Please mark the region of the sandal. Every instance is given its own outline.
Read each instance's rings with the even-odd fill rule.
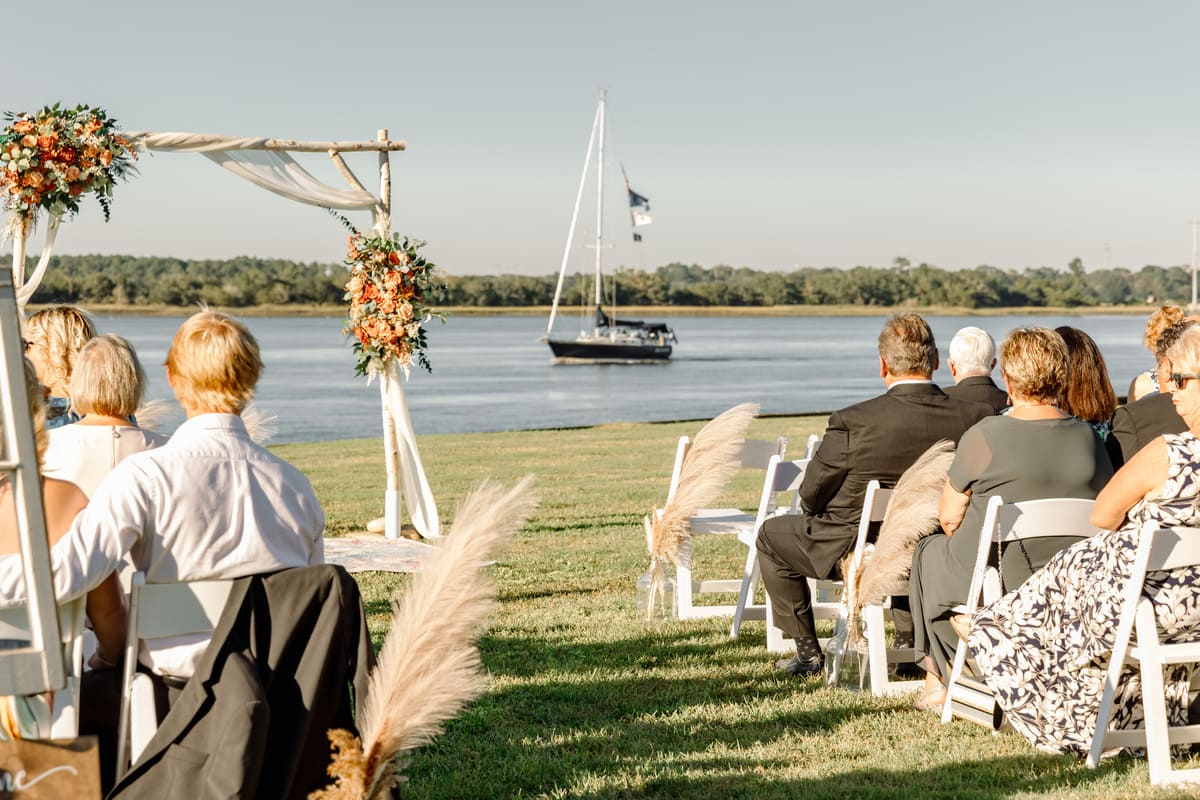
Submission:
[[[944,687],[939,687],[924,692],[914,704],[913,709],[919,711],[927,711],[940,713],[946,698],[946,691]]]

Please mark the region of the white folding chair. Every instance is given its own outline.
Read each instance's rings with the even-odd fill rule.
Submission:
[[[1200,642],[1180,642],[1164,643],[1161,639],[1152,601],[1143,595],[1147,573],[1200,565],[1200,528],[1160,528],[1149,522],[1142,530],[1131,577],[1124,593],[1114,647],[1102,695],[1095,732],[1087,763],[1092,769],[1098,765],[1103,751],[1110,748],[1145,746],[1151,783],[1156,785],[1200,782],[1200,768],[1172,769],[1171,745],[1200,742],[1200,725],[1169,726],[1166,714],[1163,670],[1167,665],[1200,664]],[[1140,668],[1145,728],[1108,731],[1118,679],[1123,667],[1130,662],[1137,663]]]
[[[891,598],[886,598],[882,603],[864,604],[861,609],[867,652],[866,676],[872,695],[883,696],[915,691],[921,687],[923,681],[907,679],[897,680],[889,677],[889,665],[915,662],[919,654],[911,647],[894,647],[887,644],[886,617],[891,611]],[[871,527],[883,521],[894,490],[883,488],[878,480],[872,480],[868,485],[850,567],[856,573],[870,556],[873,546],[869,539]],[[814,612],[820,606],[823,617],[844,618],[849,614],[840,591],[842,582],[824,581],[817,584],[838,597],[837,603],[829,600],[814,604]]]
[[[742,621],[746,619],[767,619],[767,604],[759,605],[752,602],[760,577],[756,542],[758,530],[766,519],[779,513],[778,496],[783,493],[790,493],[791,499],[783,513],[798,513],[798,488],[811,458],[794,461],[784,461],[778,456],[772,456],[767,469],[758,509],[753,526],[739,533],[737,538],[748,547],[747,555],[730,633],[731,638],[738,638]]]
[[[118,751],[117,774],[118,779],[136,762],[157,729],[158,719],[152,682],[148,675],[136,672],[139,644],[149,640],[212,632],[222,613],[233,584],[232,580],[197,581],[182,583],[147,584],[144,573],[138,571],[132,576],[128,629],[123,670],[122,700],[118,732]]]
[[[62,642],[63,662],[66,672],[66,687],[54,691],[51,717],[48,730],[39,731],[39,738],[44,739],[74,738],[78,736],[80,688],[83,663],[85,605],[86,597],[80,597],[58,607],[58,626]],[[0,609],[0,629],[4,638],[12,638],[24,640],[30,639],[28,609],[26,603]]]
[[[1001,578],[998,566],[988,566],[989,554],[994,547],[1037,538],[1072,536],[1084,539],[1101,531],[1088,521],[1094,505],[1094,500],[1073,498],[1051,498],[1005,504],[1001,496],[995,495],[990,498],[986,506],[973,573],[966,604],[955,609],[954,613],[973,614],[979,607],[998,600],[1002,592]],[[947,724],[955,715],[989,728],[994,727],[995,698],[987,684],[973,674],[968,674],[968,648],[965,641],[959,641],[947,687],[947,698],[943,706],[941,721]]]
[[[709,535],[735,535],[740,537],[748,531],[753,534],[757,514],[748,513],[738,508],[709,508],[700,510],[690,519],[691,541],[683,549],[677,569],[676,594],[679,619],[703,618],[735,614],[736,605],[693,605],[695,595],[711,593],[737,593],[741,587],[741,578],[699,581],[694,579],[691,568],[695,537]],[[774,441],[746,439],[741,450],[740,461],[743,469],[766,471],[773,457],[784,458],[787,445],[787,437],[782,436]],[[678,486],[680,473],[691,444],[689,437],[683,436],[678,442],[675,463],[667,500],[673,499]]]

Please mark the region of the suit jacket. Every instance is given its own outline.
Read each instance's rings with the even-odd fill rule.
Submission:
[[[338,566],[319,565],[237,580],[203,658],[136,764],[109,794],[110,798],[155,798],[183,796],[194,798],[303,798],[329,781],[325,771],[331,759],[327,730],[341,727],[356,734],[350,685],[356,698],[365,698],[367,680],[374,657],[355,579]]]
[[[957,399],[987,403],[993,407],[995,413],[999,413],[1010,405],[1008,394],[997,386],[990,376],[970,376],[955,384],[943,388],[946,394]]]
[[[1163,434],[1184,432],[1188,427],[1176,411],[1169,392],[1154,394],[1118,408],[1113,416],[1113,429],[1105,444],[1111,445],[1115,440],[1117,447],[1108,448],[1116,469],[1147,444]]]
[[[994,415],[992,406],[950,398],[932,382],[895,385],[885,394],[831,414],[822,442],[801,483],[800,498],[807,520],[802,531],[803,545],[819,577],[832,576],[837,561],[854,543],[868,483],[876,479],[886,486],[893,486],[903,472],[928,448],[941,439],[957,442],[965,431],[981,419]]]

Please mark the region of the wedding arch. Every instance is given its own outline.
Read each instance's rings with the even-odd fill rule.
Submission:
[[[84,191],[95,192],[107,216],[114,168],[122,165],[122,148],[135,159],[138,150],[198,153],[234,174],[262,188],[300,203],[342,211],[371,210],[373,241],[392,241],[390,152],[406,150],[406,142],[389,140],[387,130],[379,130],[374,141],[303,141],[267,138],[249,138],[195,133],[130,131],[122,134],[113,130],[111,151],[94,152],[86,164],[103,163],[108,172],[97,166],[98,177],[80,176],[79,167],[85,164],[80,146],[69,149],[52,141],[60,185],[64,190],[58,203],[50,203],[32,187],[32,200],[14,210],[4,233],[13,239],[12,282],[18,307],[21,311],[41,283],[50,260],[62,218],[78,209],[74,198]],[[389,538],[399,538],[402,507],[407,507],[414,527],[427,539],[440,536],[439,514],[422,465],[404,393],[408,367],[393,359],[373,364],[370,374],[379,378],[387,480],[384,531]],[[349,187],[336,189],[313,176],[293,158],[291,153],[326,153]],[[378,153],[379,194],[370,192],[349,168],[341,154],[355,152]],[[50,216],[41,253],[33,271],[26,277],[26,248],[40,204]],[[100,129],[111,123],[101,110],[82,107],[61,112],[65,116],[82,110],[92,115],[86,125]],[[22,134],[36,151],[39,138],[34,130]],[[0,169],[16,163],[6,151],[0,153]],[[67,170],[75,169],[69,193]],[[42,112],[60,112],[57,105]],[[43,179],[51,183],[56,177],[52,174]],[[84,130],[77,121],[74,132]],[[12,194],[22,199],[14,187]]]

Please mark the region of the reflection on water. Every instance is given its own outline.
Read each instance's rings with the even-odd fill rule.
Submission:
[[[531,317],[457,317],[431,328],[429,353],[435,372],[413,371],[406,390],[417,434],[580,426],[611,422],[708,418],[740,402],[757,402],[765,413],[796,413],[833,410],[881,392],[876,340],[885,315],[875,317],[773,318],[671,318],[671,324],[680,338],[672,363],[664,365],[552,365],[548,348],[537,340],[545,328],[542,319]],[[379,436],[379,389],[353,374],[354,355],[337,319],[288,318],[270,319],[244,319],[259,341],[266,366],[257,397],[260,408],[279,417],[277,443]],[[1028,325],[1072,325],[1088,332],[1103,350],[1117,394],[1123,394],[1136,373],[1150,366],[1151,357],[1141,344],[1144,316],[1074,316],[930,317],[942,354],[957,328],[977,324],[999,340],[1013,327]],[[179,318],[108,317],[97,320],[101,331],[121,333],[134,343],[151,378],[150,398],[172,399],[161,365]],[[952,381],[944,364],[934,378],[944,385]],[[169,431],[183,419],[179,411],[163,425]]]

